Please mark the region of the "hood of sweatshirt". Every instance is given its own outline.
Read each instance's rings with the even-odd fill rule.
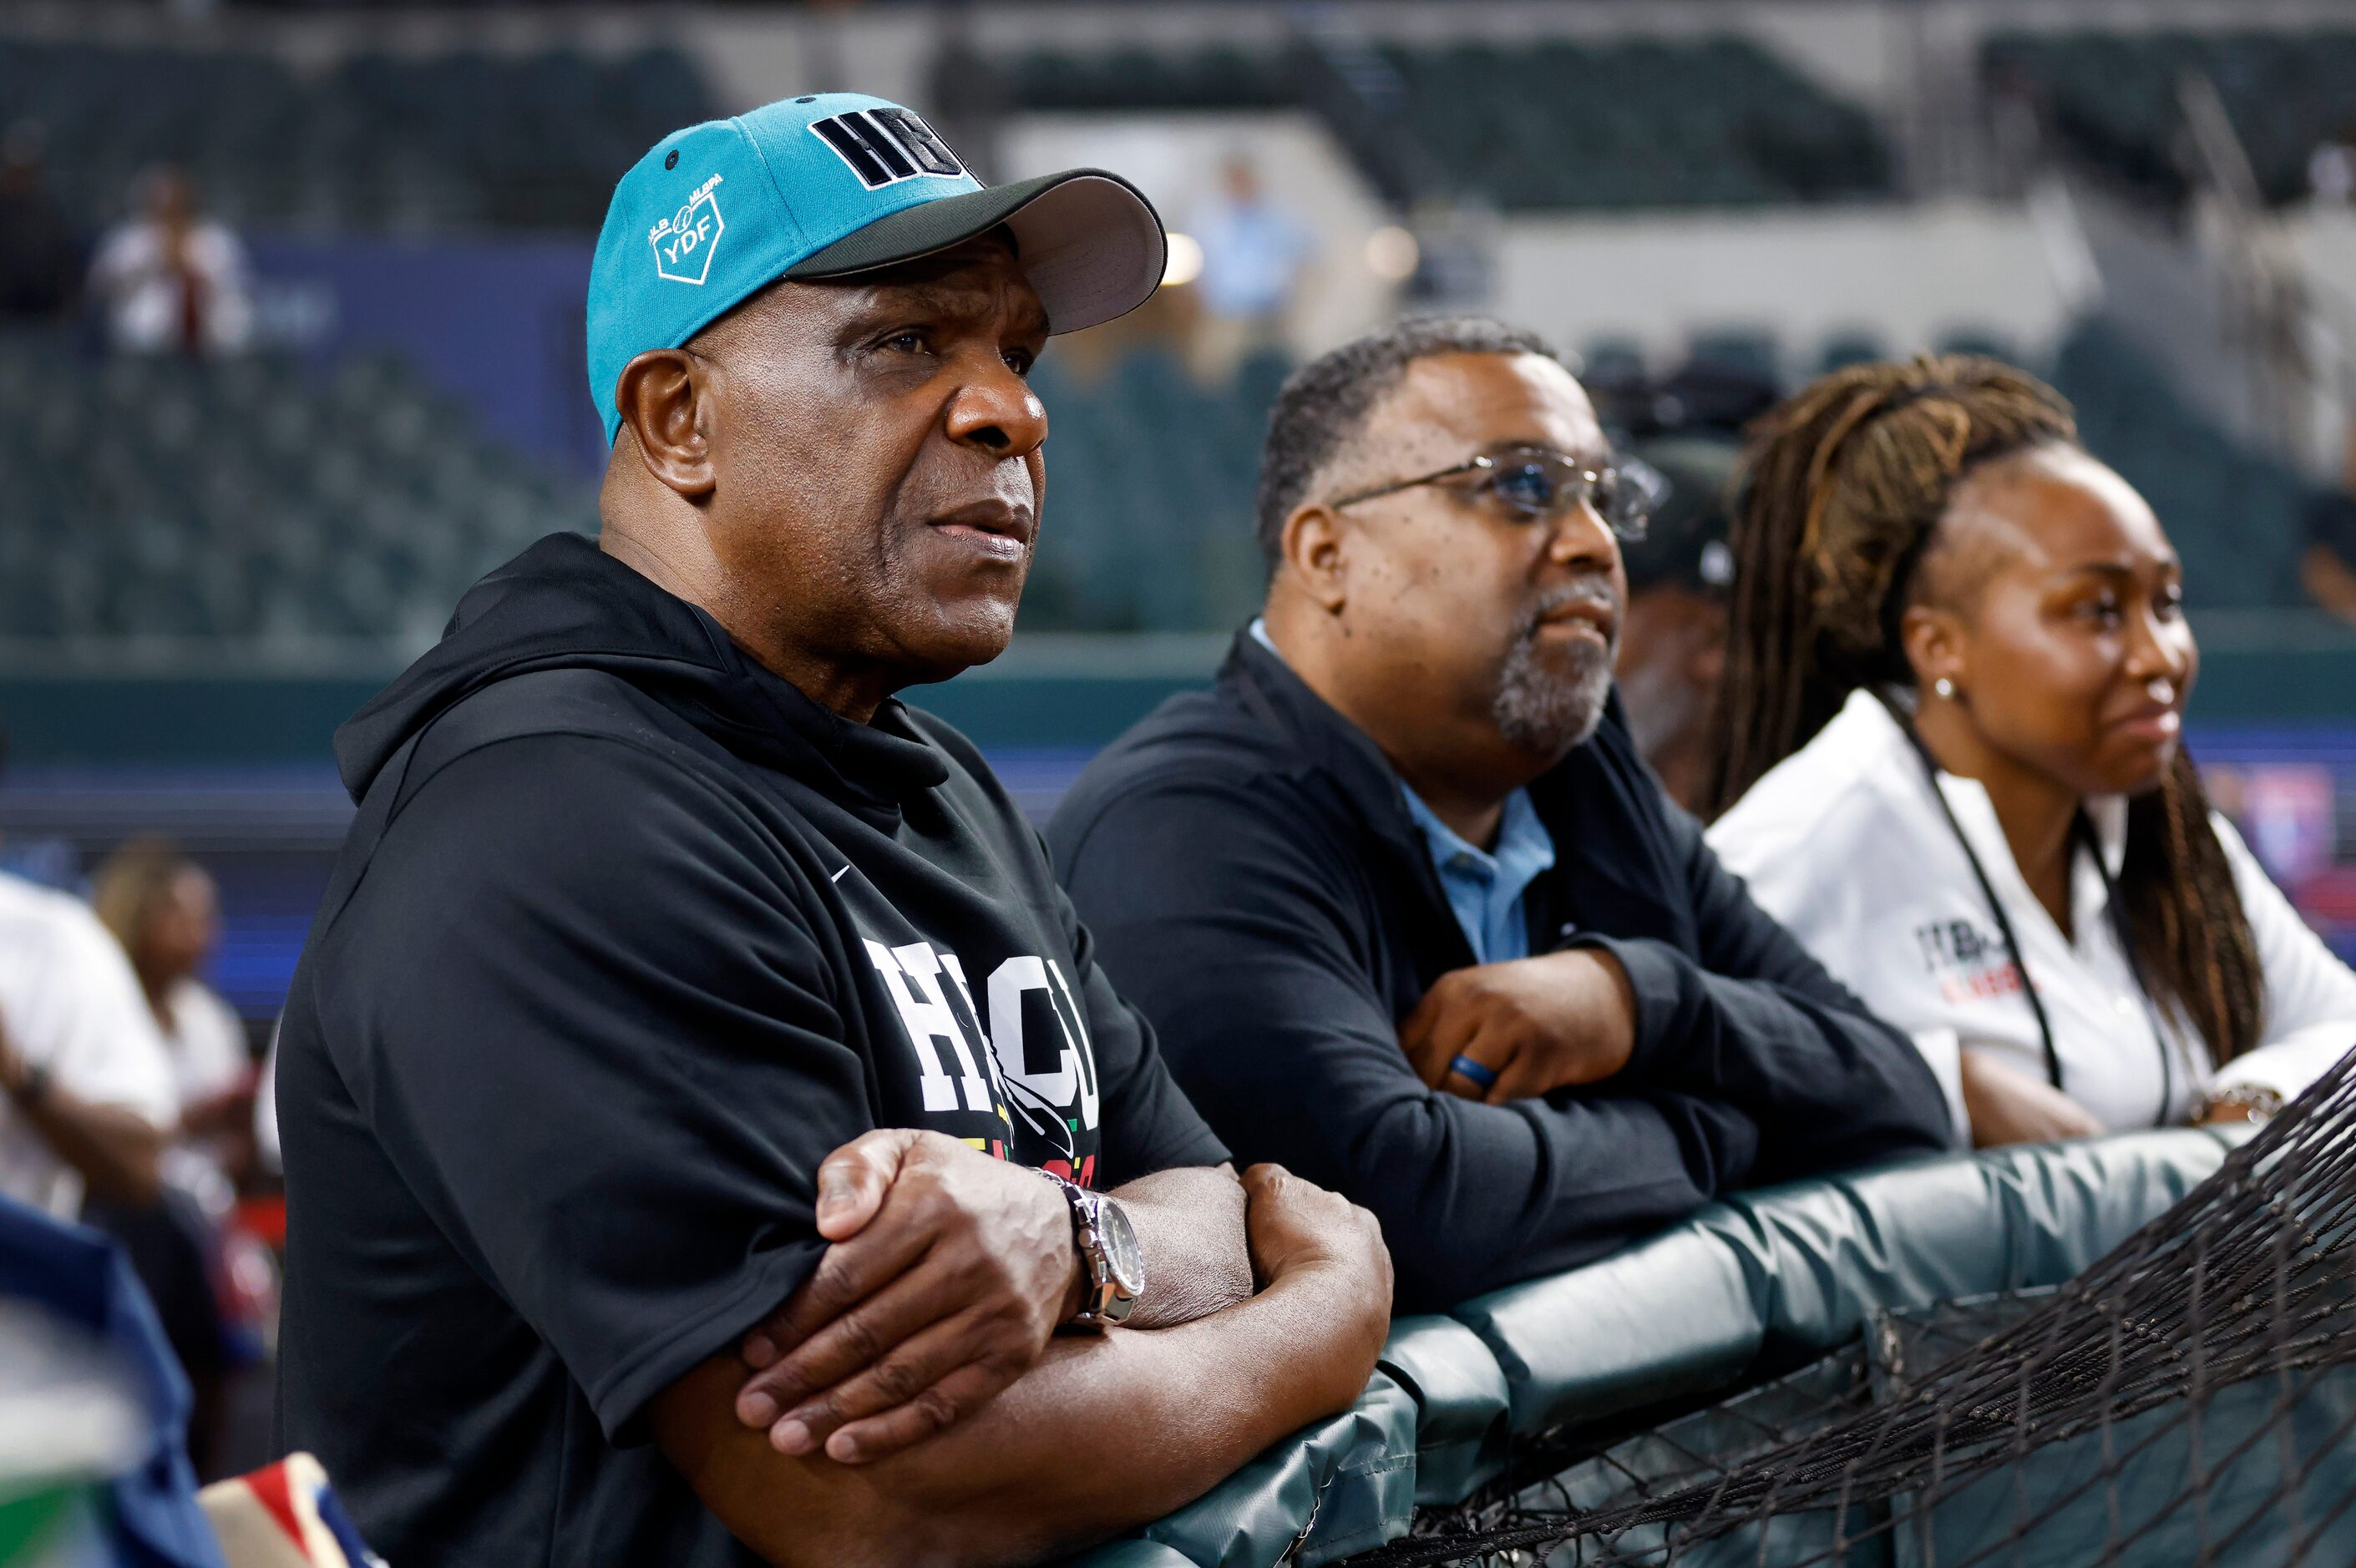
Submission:
[[[335,751],[342,782],[357,804],[400,747],[456,703],[499,680],[550,668],[595,668],[626,679],[742,757],[799,778],[865,816],[896,818],[901,800],[945,782],[948,769],[941,753],[923,740],[896,699],[887,700],[868,725],[849,720],[822,706],[746,655],[707,612],[677,597],[577,534],[548,536],[480,581],[463,597],[441,640],[337,731]]]

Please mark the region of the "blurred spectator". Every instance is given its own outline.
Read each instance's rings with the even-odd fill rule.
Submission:
[[[15,322],[63,319],[70,315],[76,302],[81,270],[80,241],[65,212],[48,187],[43,163],[45,136],[37,123],[19,122],[0,141],[0,320]]]
[[[198,212],[194,187],[183,171],[164,166],[143,176],[136,188],[136,215],[103,239],[91,272],[91,292],[103,311],[110,343],[119,350],[139,353],[231,354],[246,347],[252,336],[252,313],[244,249],[230,229]]]
[[[91,1221],[122,1240],[158,1309],[167,1336],[188,1375],[196,1397],[187,1442],[200,1476],[212,1477],[228,1415],[227,1381],[259,1349],[243,1330],[237,1267],[250,1245],[231,1232],[236,1184],[253,1168],[254,1072],[241,1024],[232,1010],[195,976],[219,941],[218,896],[210,875],[175,847],[158,838],[126,843],[101,865],[93,880],[93,899],[100,919],[124,952],[169,1057],[179,1116],[179,1134],[160,1161],[165,1186],[162,1202],[132,1210],[108,1204],[92,1211]]]
[[[1222,194],[1193,213],[1190,229],[1202,249],[1203,261],[1197,292],[1204,310],[1194,341],[1193,368],[1205,383],[1223,382],[1250,352],[1277,342],[1301,272],[1312,254],[1312,241],[1306,228],[1264,195],[1255,165],[1243,157],[1228,159],[1222,171]]]
[[[205,869],[166,841],[143,838],[125,845],[102,864],[93,880],[93,901],[98,915],[125,951],[169,1053],[177,1093],[182,1146],[233,1181],[242,1177],[253,1164],[252,1119],[256,1075],[242,1024],[231,1008],[197,977],[220,941],[218,891]],[[196,1188],[198,1181],[174,1171],[181,1185]]]
[[[1706,734],[1725,657],[1729,592],[1734,576],[1726,496],[1736,472],[1737,450],[1730,441],[1686,436],[1640,444],[1634,453],[1670,481],[1669,497],[1655,509],[1644,538],[1622,546],[1629,592],[1622,624],[1616,676],[1633,737],[1671,796],[1690,810],[1703,795]]]
[[[158,1157],[177,1110],[169,1061],[123,952],[87,906],[72,897],[0,872],[0,1193],[67,1220],[82,1213],[85,1197],[138,1204],[154,1202],[159,1189]]]
[[[2356,200],[2356,123],[2351,123],[2334,136],[2318,144],[2309,156],[2307,175],[2311,193],[2317,201],[2344,207]]]

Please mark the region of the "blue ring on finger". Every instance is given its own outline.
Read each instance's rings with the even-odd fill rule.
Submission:
[[[1451,1071],[1466,1078],[1483,1090],[1494,1087],[1498,1080],[1498,1072],[1466,1055],[1457,1054],[1451,1061]]]

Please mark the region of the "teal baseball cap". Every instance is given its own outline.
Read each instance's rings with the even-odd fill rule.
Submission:
[[[589,381],[609,443],[618,434],[617,379],[630,359],[650,349],[678,347],[738,304],[777,280],[842,277],[941,251],[1004,224],[1014,238],[1020,263],[1058,335],[1099,324],[1136,308],[1158,288],[1166,264],[1164,231],[1150,202],[1123,178],[1102,170],[1078,169],[985,187],[916,113],[887,101],[854,92],[806,95],[671,133],[651,149],[617,182],[594,256],[588,293],[586,342]]]

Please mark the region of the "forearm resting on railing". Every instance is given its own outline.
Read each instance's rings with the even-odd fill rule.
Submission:
[[[977,1414],[934,1439],[872,1465],[844,1466],[820,1456],[784,1456],[733,1413],[744,1366],[733,1354],[715,1357],[658,1396],[651,1409],[654,1437],[706,1505],[764,1560],[777,1565],[964,1565],[1021,1563],[1087,1544],[1170,1512],[1202,1494],[1269,1445],[1311,1421],[1349,1406],[1370,1373],[1388,1319],[1388,1294],[1359,1269],[1319,1259],[1286,1272],[1259,1295],[1218,1314],[1171,1328],[1059,1337],[1044,1360]]]

